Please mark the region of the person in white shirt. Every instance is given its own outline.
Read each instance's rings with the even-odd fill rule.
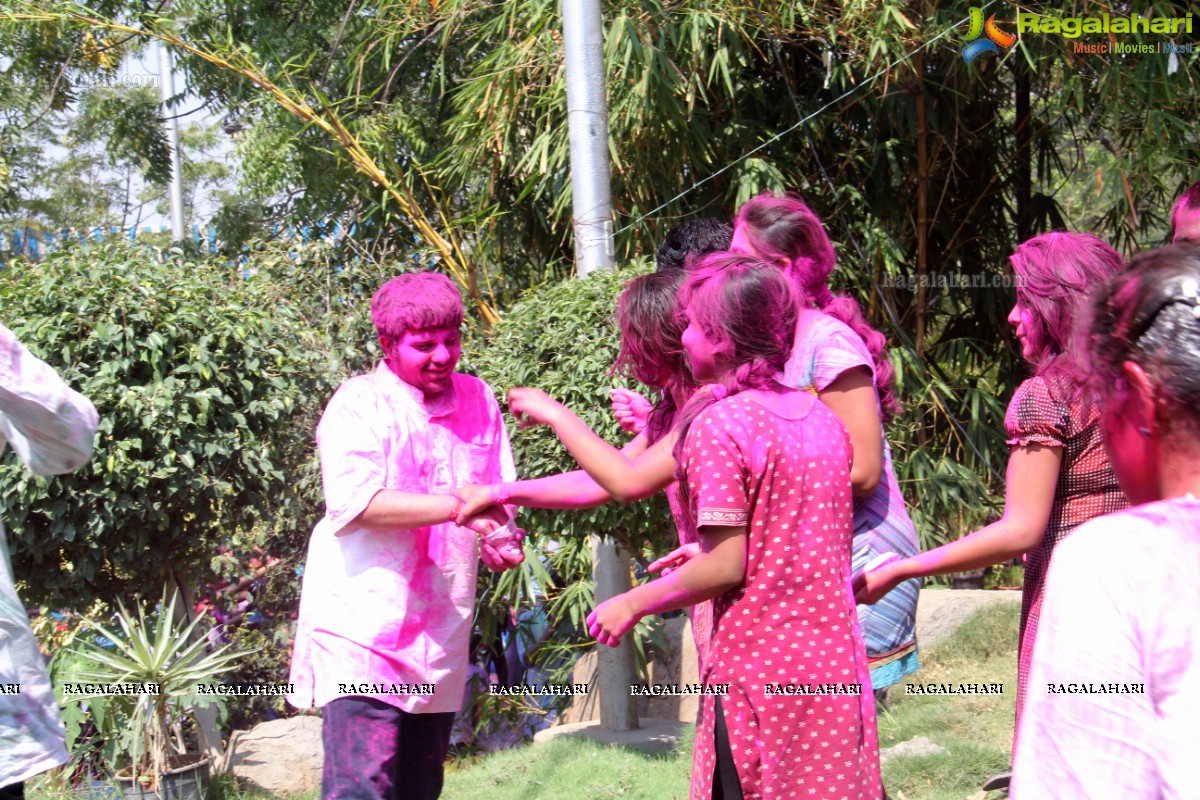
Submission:
[[[5,690],[0,692],[0,799],[17,800],[22,797],[24,780],[68,761],[65,734],[43,657],[30,627],[28,616],[17,594],[4,528],[0,523],[0,684]],[[90,459],[99,418],[92,403],[67,385],[52,368],[32,355],[5,325],[0,325],[0,454],[10,447],[35,475],[65,474],[82,466]]]

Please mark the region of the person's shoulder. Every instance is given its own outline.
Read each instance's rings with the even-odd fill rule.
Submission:
[[[755,417],[763,415],[770,417],[784,416],[789,417],[804,417],[816,402],[814,395],[798,389],[788,393],[789,397],[795,399],[796,405],[788,404],[785,409],[780,404],[758,396],[757,390],[747,390],[719,399],[699,414],[694,425],[703,428],[731,433],[756,426]]]
[[[1074,539],[1081,534],[1086,534],[1085,539],[1107,542],[1124,542],[1127,546],[1136,543],[1136,548],[1114,548],[1114,552],[1133,549],[1143,553],[1157,541],[1186,540],[1196,542],[1196,546],[1200,547],[1200,501],[1188,498],[1171,498],[1131,507],[1092,519],[1080,525],[1063,543]]]
[[[698,413],[693,422],[692,428],[726,428],[743,413],[747,403],[747,399],[742,392],[732,395],[720,397]],[[699,391],[714,391],[714,386],[705,386]],[[722,391],[718,387],[716,391]]]
[[[499,404],[491,387],[487,382],[475,376],[456,372],[452,378],[453,389],[459,402],[476,403],[491,407],[499,407]]]
[[[822,312],[814,312],[820,317],[807,326],[807,335],[818,366],[818,371],[825,372],[833,370],[838,373],[854,366],[865,366],[873,370],[874,361],[867,346],[862,337],[843,321]],[[831,375],[828,382],[832,382],[836,375]]]
[[[854,350],[865,350],[866,346],[862,339],[851,327],[841,320],[816,309],[805,309],[798,329],[802,329],[817,350],[828,348],[838,348]]]
[[[1167,569],[1168,565],[1188,561],[1183,552],[1190,551],[1200,555],[1200,501],[1187,501],[1178,498],[1140,505],[1091,519],[1079,526],[1055,547],[1054,562],[1073,563],[1078,568],[1101,570],[1106,567],[1125,573],[1149,564],[1152,569]]]
[[[1195,600],[1200,580],[1200,504],[1193,501],[1190,515],[1180,515],[1171,500],[1123,510],[1092,519],[1081,525],[1055,546],[1047,589],[1048,603],[1053,593],[1055,604],[1062,604],[1077,598],[1092,614],[1113,613],[1112,608],[1121,609],[1120,614],[1139,617],[1146,621],[1163,619],[1167,609]]]
[[[387,390],[376,370],[350,377],[344,380],[334,392],[333,400],[344,401],[375,395],[381,395]]]
[[[1069,391],[1057,381],[1044,376],[1034,376],[1021,382],[1014,392],[1005,414],[1005,427],[1009,436],[1008,443],[1012,445],[1024,445],[1034,443],[1051,446],[1060,446],[1077,428],[1071,406],[1064,391]]]
[[[1036,375],[1021,381],[1013,395],[1012,405],[1023,405],[1027,407],[1035,405],[1058,410],[1068,410],[1079,395],[1071,383],[1064,378],[1044,375]]]

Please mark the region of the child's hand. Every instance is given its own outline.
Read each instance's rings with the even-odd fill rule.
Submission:
[[[600,604],[587,618],[588,631],[599,643],[616,648],[620,643],[620,637],[633,628],[643,615],[640,611],[633,606],[629,598],[629,592],[612,598]]]
[[[691,559],[700,554],[701,550],[699,543],[692,543],[683,545],[648,565],[647,569],[650,573],[662,570],[662,576],[665,577]]]
[[[466,485],[456,489],[453,494],[462,504],[458,512],[458,518],[468,526],[475,516],[479,514],[489,507],[497,504],[493,497],[494,493],[492,485]]]
[[[857,604],[875,604],[903,581],[903,577],[897,573],[896,567],[903,559],[892,553],[890,558],[878,564],[869,564],[867,569],[852,577],[852,586]]]
[[[631,434],[641,433],[646,427],[649,414],[653,407],[651,403],[641,395],[631,390],[623,388],[618,388],[610,391],[613,412],[621,428]]]
[[[510,413],[518,422],[518,428],[522,429],[536,425],[543,424],[553,427],[555,418],[566,409],[542,390],[528,387],[517,387],[509,390],[508,401]]]
[[[521,544],[526,533],[516,526],[515,520],[508,514],[507,510],[500,506],[490,506],[481,513],[466,521],[464,525],[480,536],[480,558],[490,570],[498,572],[519,566],[524,561],[524,553]]]
[[[503,569],[510,569],[519,566],[524,560],[524,552],[521,544],[525,537],[525,530],[516,527],[515,519],[510,518],[507,524],[481,537],[481,553],[486,549],[493,550],[503,564]]]

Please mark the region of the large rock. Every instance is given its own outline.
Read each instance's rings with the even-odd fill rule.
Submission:
[[[238,778],[274,795],[297,795],[319,789],[323,762],[322,721],[319,716],[297,716],[292,718],[273,720],[259,724],[249,731],[237,731],[231,739],[227,761],[228,769]]]
[[[919,647],[930,647],[944,640],[980,610],[987,606],[998,603],[1020,603],[1022,591],[1006,590],[982,590],[922,589],[919,595],[916,624]]]

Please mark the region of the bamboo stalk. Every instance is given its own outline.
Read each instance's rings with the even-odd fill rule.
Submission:
[[[468,294],[489,329],[500,317],[492,304],[481,295],[456,238],[438,202],[438,209],[446,235],[436,229],[404,183],[392,181],[349,131],[332,108],[324,107],[318,112],[302,99],[291,94],[273,81],[245,56],[239,53],[229,59],[186,42],[175,34],[156,25],[148,30],[70,10],[57,12],[2,12],[0,19],[39,23],[72,23],[157,40],[169,44],[221,68],[240,75],[268,93],[276,103],[293,115],[318,127],[337,141],[358,171],[386,191],[397,204],[403,214],[411,220],[423,239],[435,249],[452,277]],[[425,186],[433,193],[433,188],[426,179]],[[19,2],[27,8],[29,3]],[[425,176],[418,168],[423,181]]]

